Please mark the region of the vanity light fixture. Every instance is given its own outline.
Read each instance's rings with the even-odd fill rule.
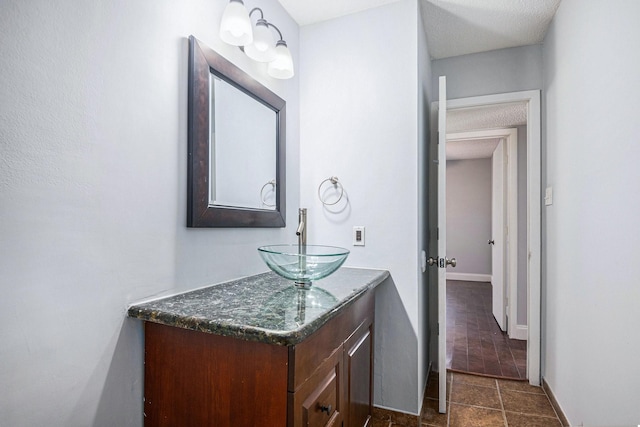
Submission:
[[[281,39],[276,44],[276,59],[268,64],[267,72],[272,77],[280,79],[288,79],[294,76],[293,59],[285,41]]]
[[[234,46],[243,46],[253,42],[253,36],[251,20],[242,0],[231,0],[224,10],[220,28],[220,36],[223,41]]]
[[[231,45],[240,46],[247,56],[256,61],[268,63],[267,72],[272,77],[280,79],[288,79],[294,76],[293,59],[280,30],[273,24],[265,20],[263,12],[260,8],[253,8],[248,14],[242,0],[230,0],[223,14],[220,30],[220,36],[222,40]],[[255,12],[259,12],[260,16],[254,27],[251,23],[251,17]],[[276,43],[270,28],[275,29],[280,37]]]
[[[245,54],[255,61],[262,62],[270,62],[276,59],[276,43],[272,32],[269,28],[269,23],[264,19],[262,10],[258,8],[254,8],[250,13],[249,16],[256,10],[260,12],[261,16],[257,21],[256,25],[253,31],[254,36],[253,43],[244,46],[244,50]]]

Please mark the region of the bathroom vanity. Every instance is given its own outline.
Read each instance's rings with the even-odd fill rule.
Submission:
[[[382,270],[342,268],[331,276],[316,282],[309,290],[298,289],[292,283],[270,272],[216,285],[170,297],[133,305],[129,308],[128,315],[145,321],[145,362],[144,413],[146,426],[326,426],[363,427],[371,424],[372,407],[374,290],[390,273]]]

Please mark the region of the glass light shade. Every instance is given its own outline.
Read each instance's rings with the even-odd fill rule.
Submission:
[[[252,43],[253,39],[252,26],[248,13],[242,1],[235,0],[231,0],[226,7],[223,14],[220,29],[220,36],[223,41],[229,44],[237,46],[244,46]]]
[[[276,43],[276,59],[268,64],[268,68],[267,71],[270,76],[280,79],[288,79],[294,76],[293,60],[290,52],[286,44],[282,39]]]
[[[275,40],[271,31],[268,27],[266,21],[261,19],[257,23],[253,33],[254,35],[253,43],[244,47],[244,52],[252,59],[259,62],[270,62],[276,59]]]

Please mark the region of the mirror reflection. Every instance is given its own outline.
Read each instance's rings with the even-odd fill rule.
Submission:
[[[276,159],[277,115],[274,111],[211,73],[210,78],[211,97],[212,103],[210,111],[210,174],[209,205],[227,206],[274,210],[276,205],[275,201],[276,175]]]

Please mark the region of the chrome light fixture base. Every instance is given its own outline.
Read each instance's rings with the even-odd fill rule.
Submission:
[[[226,43],[240,47],[247,56],[256,61],[267,63],[267,72],[271,77],[279,79],[288,79],[294,77],[294,66],[292,56],[287,44],[283,39],[281,31],[273,24],[267,21],[264,17],[263,11],[259,7],[253,8],[248,14],[242,0],[230,0],[224,11],[220,27],[220,37]],[[251,17],[255,12],[259,12],[260,16],[254,27],[251,21]],[[273,27],[277,32],[280,39],[276,42],[270,30]]]

